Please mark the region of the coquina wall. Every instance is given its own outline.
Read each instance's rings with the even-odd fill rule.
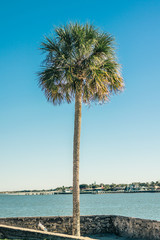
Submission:
[[[120,236],[122,236],[132,238],[138,238],[150,240],[160,240],[160,223],[159,221],[155,221],[143,219],[134,218],[119,216],[112,216],[112,223],[114,227],[114,233]]]
[[[132,238],[137,238],[149,240],[160,240],[160,222],[158,221],[147,220],[120,216],[104,215],[95,215],[93,216],[81,216],[81,235],[84,236],[97,234],[102,233],[113,233],[117,235]],[[27,217],[21,218],[0,218],[0,225],[17,226],[15,227],[27,228],[36,230],[40,230],[38,228],[39,221],[46,227],[49,232],[57,233],[70,234],[72,233],[72,217],[63,216],[61,217]]]
[[[8,239],[15,239],[32,240],[41,240],[39,239],[46,240],[95,240],[90,238],[81,236],[79,237],[69,235],[65,234],[56,233],[46,232],[35,230],[23,228],[16,227],[10,226],[0,225],[0,238],[3,239],[7,238]]]
[[[40,230],[38,227],[39,222],[43,224],[47,229],[50,232],[60,233],[72,235],[72,217],[64,216],[60,216],[62,217],[30,217],[10,218],[0,218],[0,224],[14,226],[31,229]],[[81,216],[81,235],[90,235],[94,234],[99,233],[113,232],[113,227],[111,216],[101,216],[96,215],[98,216]]]

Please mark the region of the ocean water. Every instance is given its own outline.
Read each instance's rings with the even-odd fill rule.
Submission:
[[[126,194],[121,193],[117,194],[84,194],[80,196],[81,215],[104,215],[102,214],[111,215],[117,215],[133,217],[156,220],[160,220],[160,193],[128,193]],[[72,215],[72,195],[33,195],[29,196],[5,195],[0,195],[0,217],[14,217],[37,216],[67,216]]]

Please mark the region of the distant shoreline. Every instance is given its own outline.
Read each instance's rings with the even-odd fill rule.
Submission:
[[[9,196],[14,195],[24,196],[35,195],[60,195],[58,194],[63,195],[70,195],[73,193],[71,192],[68,193],[64,192],[65,193],[61,192],[44,192],[38,191],[40,192],[6,192],[0,193],[0,195],[11,195]],[[91,194],[95,195],[100,194],[119,194],[124,193],[122,194],[135,193],[160,193],[160,191],[155,191],[157,190],[153,191],[149,190],[147,191],[114,191],[98,192],[80,192],[80,194]]]

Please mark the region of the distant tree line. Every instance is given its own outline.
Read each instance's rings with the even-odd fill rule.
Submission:
[[[81,184],[79,186],[81,191],[86,190],[93,190],[97,188],[102,188],[104,192],[105,191],[114,191],[119,189],[123,189],[125,190],[129,187],[131,186],[135,188],[141,188],[152,189],[158,187],[160,188],[160,181],[153,181],[149,182],[133,182],[129,184],[124,183],[122,184],[114,184],[116,183],[108,184],[101,183],[99,184],[95,183],[95,182],[91,184],[85,184],[87,183]],[[67,190],[65,189],[72,190],[72,186],[61,186],[63,187],[59,187],[52,189],[44,190],[46,189],[38,190],[29,190],[13,191],[8,191],[14,193],[19,192],[25,193],[34,192],[42,192],[59,191],[64,192]],[[3,191],[5,192],[0,192],[3,193],[9,192],[7,191]]]
[[[87,183],[81,184],[79,185],[80,189],[81,190],[90,189],[103,188],[104,191],[111,191],[117,188],[122,188],[126,189],[127,187],[133,185],[131,186],[141,187],[152,188],[158,186],[156,187],[160,187],[160,181],[153,181],[149,182],[133,182],[129,184],[124,183],[120,184],[114,184],[116,183],[108,184],[101,183],[99,184],[95,183],[89,184],[85,184]],[[62,190],[60,191],[65,191],[65,189],[72,189],[72,186],[67,187],[61,186],[63,187],[59,187],[53,190],[59,191]]]

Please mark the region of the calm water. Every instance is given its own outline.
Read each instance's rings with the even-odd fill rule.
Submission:
[[[85,194],[80,196],[81,206],[81,215],[107,214],[110,215],[110,214],[126,216],[148,219],[160,220],[160,193],[136,193],[132,194],[128,193],[129,194],[101,194],[103,195]],[[42,195],[24,196],[0,195],[0,217],[10,217],[33,216],[51,216],[72,215],[72,195]]]

